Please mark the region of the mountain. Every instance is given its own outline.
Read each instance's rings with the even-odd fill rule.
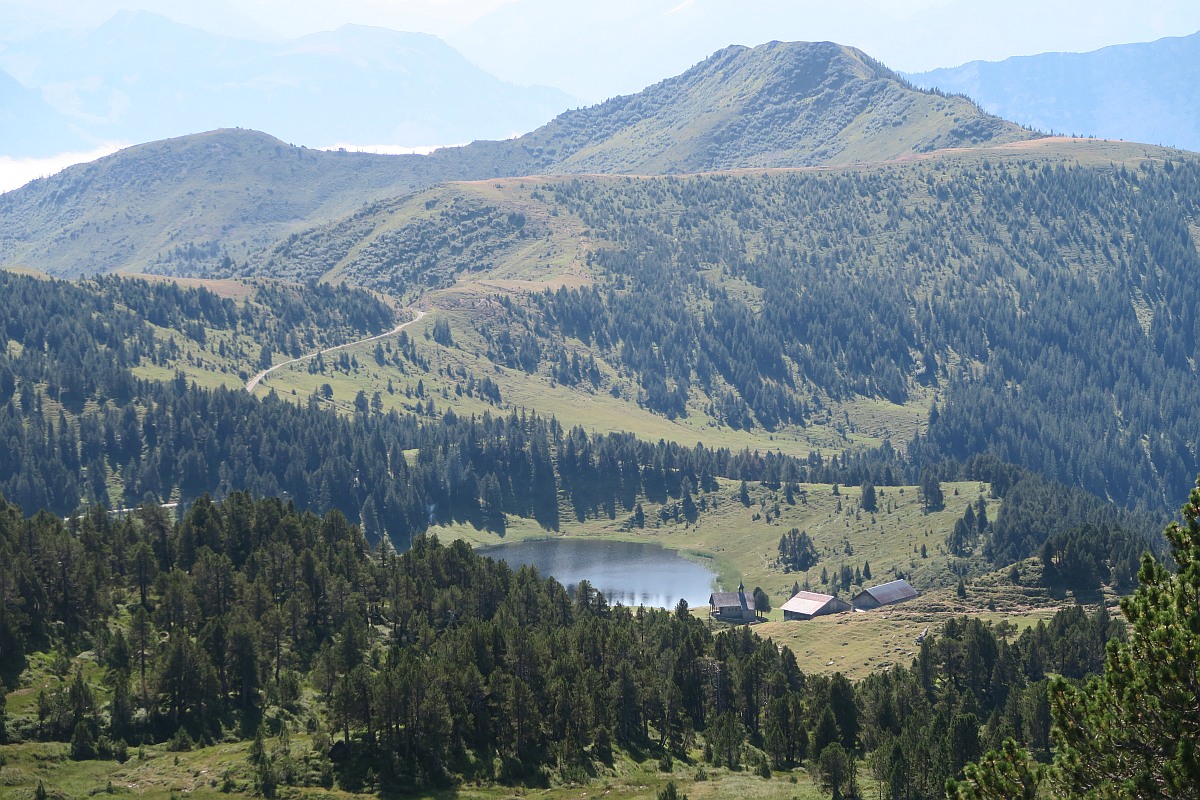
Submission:
[[[1011,123],[984,114],[968,100],[913,90],[895,73],[855,49],[827,42],[773,42],[754,48],[736,46],[723,49],[686,72],[633,95],[615,98],[590,108],[565,113],[517,142],[527,151],[534,151],[537,167],[561,171],[654,174],[748,167],[787,167],[888,160],[940,148],[997,144],[1031,138],[1031,134]]]
[[[1126,657],[1105,603],[1134,584],[1146,517],[1162,511],[1199,470],[1200,156],[1148,145],[1031,136],[956,99],[915,92],[858,53],[826,44],[726,50],[693,72],[525,137],[403,158],[309,151],[253,131],[223,130],[145,145],[0,197],[0,248],[71,274],[150,262],[159,269],[237,273],[238,281],[57,280],[0,272],[0,534],[0,712],[6,783],[28,798],[94,790],[158,796],[208,786],[230,795],[409,795],[486,782],[485,795],[566,784],[616,796],[743,795],[750,771],[763,797],[793,793],[799,776],[840,772],[857,750],[887,771],[880,789],[931,798],[1007,731],[1045,761],[1049,693]],[[474,555],[468,545],[551,536],[676,547],[752,587],[756,613],[804,587],[844,595],[878,582],[909,579],[922,595],[894,611],[813,620],[720,631],[702,609],[637,609]],[[1180,580],[1144,567],[1159,588],[1122,605],[1160,609],[1195,595],[1195,565],[1180,557]],[[1003,626],[961,616],[987,607]],[[1011,764],[1034,761],[1006,739]],[[832,779],[834,794],[852,795],[854,781]]]
[[[33,34],[17,41],[0,41],[0,66],[16,74],[25,85],[39,88],[53,106],[98,141],[147,141],[234,125],[271,131],[289,141],[316,147],[342,143],[412,145],[455,144],[482,138],[505,138],[531,130],[573,103],[563,91],[507,84],[475,67],[450,46],[433,36],[349,25],[334,31],[281,42],[261,42],[215,35],[150,13],[125,11],[97,28],[82,32]],[[8,152],[7,137],[0,136],[0,151]]]
[[[1195,151],[1200,149],[1200,32],[1188,36],[1164,38],[1153,42],[1112,46],[1088,53],[1051,53],[1010,58],[1000,62],[973,61],[965,65],[907,76],[916,84],[971,96],[987,111],[1038,129],[1079,135],[1159,143]]]
[[[393,156],[314,150],[288,145],[266,134],[241,130],[221,130],[137,146],[88,164],[78,165],[0,196],[0,264],[33,266],[57,275],[73,276],[136,268],[162,272],[196,271],[195,262],[216,263],[228,257],[239,259],[274,242],[295,227],[342,216],[363,203],[403,193],[440,181],[476,175],[468,158],[445,159],[434,156]]]
[[[769,38],[801,38],[814,26],[794,23],[809,16],[787,0],[756,0],[753,14],[723,0],[613,0],[603,3],[564,3],[553,0],[514,0],[500,4],[479,19],[448,35],[449,42],[485,69],[505,79],[521,83],[544,80],[593,104],[620,94],[631,94],[667,75],[679,74],[705,56],[732,43],[762,43]]]
[[[32,266],[61,276],[126,269],[200,273],[228,257],[241,263],[293,232],[341,217],[357,206],[445,181],[560,172],[654,173],[754,167],[792,167],[909,157],[941,147],[986,146],[1031,138],[1028,131],[984,114],[966,100],[911,89],[893,73],[853,49],[827,43],[774,43],[751,49],[736,46],[720,52],[680,76],[588,109],[566,112],[540,129],[515,140],[483,141],[422,156],[379,156],[306,150],[251,131],[224,130],[138,146],[0,196],[0,264]],[[378,32],[360,31],[370,41]]]
[[[69,120],[44,101],[40,93],[23,86],[9,74],[0,71],[0,129],[3,140],[3,154],[12,157],[42,157],[73,150],[80,151],[92,145],[88,138],[80,133]]]

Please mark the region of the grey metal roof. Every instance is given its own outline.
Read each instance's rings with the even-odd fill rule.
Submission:
[[[882,605],[886,605],[918,597],[918,593],[906,580],[900,579],[863,590]]]

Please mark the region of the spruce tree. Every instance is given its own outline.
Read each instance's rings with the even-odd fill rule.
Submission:
[[[878,507],[875,487],[872,482],[867,481],[862,484],[861,491],[861,500],[860,504],[864,511],[875,512]]]

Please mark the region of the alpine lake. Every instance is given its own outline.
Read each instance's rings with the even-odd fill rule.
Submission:
[[[606,597],[610,605],[639,606],[673,609],[681,598],[691,607],[705,606],[716,587],[716,573],[702,564],[655,544],[571,538],[522,541],[479,548],[477,552],[497,560],[503,559],[514,569],[526,564],[535,567],[541,575],[554,577],[573,594],[577,583],[586,580]]]

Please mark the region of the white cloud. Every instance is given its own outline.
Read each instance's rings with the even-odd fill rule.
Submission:
[[[0,192],[6,192],[18,188],[35,179],[55,174],[72,165],[93,161],[113,153],[127,145],[107,144],[90,151],[65,153],[46,158],[14,158],[0,155]]]

